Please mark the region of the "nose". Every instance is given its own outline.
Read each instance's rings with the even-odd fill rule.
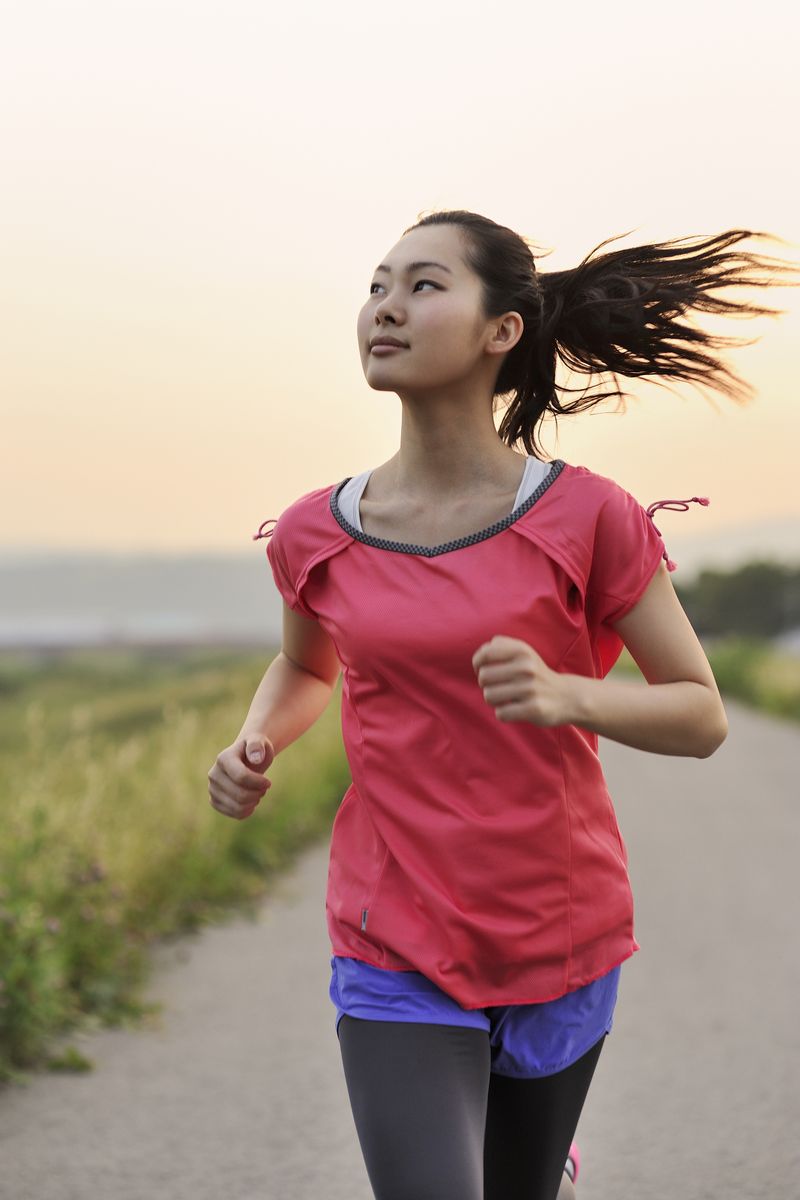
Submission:
[[[396,317],[394,314],[394,303],[387,294],[378,304],[375,309],[375,322],[379,325],[387,321],[396,322]]]

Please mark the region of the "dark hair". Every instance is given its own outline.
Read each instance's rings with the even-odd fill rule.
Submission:
[[[484,310],[487,318],[516,310],[524,318],[525,332],[503,361],[495,382],[494,397],[513,393],[498,432],[509,447],[521,441],[527,453],[536,456],[535,431],[547,412],[557,415],[585,410],[616,394],[626,408],[616,374],[707,383],[742,404],[752,397],[754,389],[708,351],[758,341],[713,335],[676,319],[690,309],[746,317],[781,314],[786,311],[709,295],[710,290],[735,286],[758,287],[777,282],[775,277],[797,268],[774,257],[724,249],[747,238],[767,238],[788,244],[770,234],[734,229],[709,237],[676,239],[593,255],[615,237],[600,243],[572,270],[537,272],[532,242],[506,227],[468,210],[433,211],[403,232],[425,225],[456,224],[464,235],[466,263],[482,281]],[[571,388],[555,383],[557,358],[581,372],[610,374],[617,387],[586,397],[587,388]],[[582,391],[584,397],[564,404],[556,393]],[[752,269],[772,272],[765,278],[754,275]]]

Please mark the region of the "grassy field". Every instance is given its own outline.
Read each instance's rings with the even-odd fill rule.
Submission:
[[[275,652],[198,649],[170,653],[139,650],[89,650],[43,659],[8,652],[0,655],[0,1049],[0,1081],[11,1082],[34,1068],[81,1070],[92,1066],[69,1042],[69,1032],[94,1025],[136,1023],[150,1011],[140,995],[148,973],[148,944],[224,918],[233,910],[252,911],[276,873],[289,867],[301,847],[327,833],[350,778],[339,731],[340,682],[325,713],[300,741],[285,749],[268,772],[273,785],[251,818],[242,822],[223,817],[209,806],[207,773],[217,753],[236,736],[259,680]],[[722,692],[780,716],[800,720],[800,661],[771,652],[767,643],[734,640],[717,643],[709,656]],[[637,670],[626,652],[615,670]]]
[[[274,653],[197,650],[169,656],[133,651],[86,651],[38,664],[16,655],[0,655],[0,964],[0,1080],[11,1080],[29,1066],[76,1069],[87,1066],[64,1042],[63,1034],[76,1026],[134,1022],[148,1011],[139,999],[148,968],[148,944],[157,938],[192,930],[233,910],[246,911],[270,888],[270,877],[290,864],[298,849],[327,831],[350,778],[341,743],[339,686],[324,714],[302,739],[285,750],[268,771],[272,786],[251,818],[240,822],[220,815],[209,804],[207,773],[219,751],[236,737],[260,678]]]

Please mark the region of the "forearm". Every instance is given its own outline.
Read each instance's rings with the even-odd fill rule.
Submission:
[[[280,651],[267,669],[256,691],[238,737],[254,732],[265,734],[274,745],[276,755],[302,735],[319,717],[328,705],[334,687],[315,675],[297,666]]]
[[[687,680],[649,685],[646,681],[564,675],[571,711],[570,723],[626,745],[649,752],[680,756],[707,757],[715,751],[727,735],[727,721],[719,694],[702,683]]]

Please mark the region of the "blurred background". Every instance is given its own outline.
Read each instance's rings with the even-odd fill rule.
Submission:
[[[739,247],[800,259],[797,30],[778,4],[689,4],[540,5],[408,0],[400,7],[302,0],[280,11],[252,0],[84,0],[68,5],[35,1],[6,6],[0,52],[0,327],[0,807],[6,836],[0,856],[0,1080],[42,1063],[79,1070],[89,1065],[74,1047],[54,1051],[51,1036],[86,1018],[112,1023],[143,1012],[137,996],[153,938],[198,927],[233,905],[252,903],[304,842],[325,836],[349,777],[340,749],[338,703],[275,766],[277,806],[250,823],[224,822],[208,808],[206,770],[240,728],[254,690],[280,642],[280,603],[256,529],[304,493],[381,464],[399,445],[400,401],[365,385],[356,342],[356,319],[378,261],[425,210],[466,207],[510,226],[548,252],[540,270],[567,269],[612,235],[626,245],[750,228],[785,240]],[[800,714],[800,420],[795,365],[800,327],[800,293],[779,285],[753,296],[784,314],[740,322],[702,317],[712,331],[756,340],[722,354],[755,391],[745,406],[708,391],[629,381],[630,401],[543,426],[547,452],[614,478],[642,502],[707,495],[711,505],[655,514],[676,569],[670,577],[708,652],[724,696],[795,722]]]

